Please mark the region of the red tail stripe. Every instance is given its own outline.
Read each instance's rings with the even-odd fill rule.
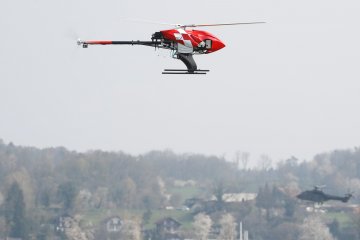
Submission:
[[[87,41],[84,43],[89,44],[97,44],[106,45],[114,43],[111,41]]]

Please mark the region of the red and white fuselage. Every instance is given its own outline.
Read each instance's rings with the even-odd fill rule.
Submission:
[[[201,30],[189,29],[180,28],[165,30],[160,31],[165,41],[171,41],[177,43],[177,49],[178,53],[186,53],[188,54],[195,53],[199,54],[210,53],[217,51],[225,47],[225,44],[218,38],[206,31]]]

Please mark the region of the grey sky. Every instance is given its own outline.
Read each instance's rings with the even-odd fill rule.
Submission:
[[[43,147],[60,145],[80,151],[92,149],[117,150],[138,154],[154,149],[170,148],[177,152],[197,152],[207,154],[227,154],[229,159],[236,150],[251,152],[254,159],[259,155],[265,153],[276,159],[282,159],[294,155],[302,159],[307,159],[322,151],[359,146],[360,138],[360,65],[359,2],[354,0],[343,1],[325,0],[312,1],[308,0],[297,1],[279,0],[182,1],[97,1],[1,0],[0,5],[0,25],[1,33],[0,56],[0,138],[17,144]],[[148,40],[153,32],[168,28],[164,26],[124,21],[124,18],[137,18],[163,22],[186,23],[206,23],[252,21],[268,21],[265,25],[213,28],[206,29],[222,39],[227,46],[219,52],[205,56],[195,56],[198,66],[212,71],[206,76],[162,76],[161,71],[165,68],[184,68],[180,61],[171,59],[169,53],[164,51],[156,52],[152,48],[124,46],[97,46],[86,49],[78,48],[75,43],[78,36],[84,39],[135,40]]]

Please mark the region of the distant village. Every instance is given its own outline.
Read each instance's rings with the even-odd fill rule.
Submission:
[[[0,143],[0,240],[28,240],[32,239],[73,240],[210,240],[305,240],[310,239],[339,240],[358,240],[360,235],[360,211],[358,193],[360,189],[360,150],[346,150],[321,154],[311,161],[305,162],[292,157],[274,165],[264,156],[257,169],[247,168],[247,153],[238,154],[233,162],[214,156],[192,155],[178,155],[170,151],[151,152],[142,156],[133,156],[120,152],[115,153],[98,151],[83,153],[71,152],[63,148],[39,149]],[[331,200],[319,203],[297,199],[298,194],[313,188],[312,183],[326,183],[326,192],[342,196],[350,191],[354,196],[347,202]],[[342,164],[343,158],[347,161],[346,165]]]
[[[242,221],[236,222],[235,218],[231,218],[229,222],[224,226],[211,220],[212,223],[204,234],[206,238],[191,237],[192,233],[186,232],[182,227],[182,223],[174,217],[161,217],[155,223],[153,228],[146,228],[142,225],[118,215],[114,215],[103,219],[98,227],[103,228],[99,231],[109,239],[126,239],[122,235],[122,231],[138,231],[138,235],[143,239],[148,240],[154,239],[165,240],[189,240],[204,239],[208,240],[225,239],[230,239],[249,240],[251,235]],[[335,213],[360,214],[360,206],[356,204],[347,205],[338,203],[326,204],[321,206],[314,204],[304,203],[300,203],[299,210],[303,212],[302,214],[311,216],[312,214],[319,215],[323,215]],[[97,239],[93,231],[83,232],[78,225],[81,220],[69,216],[65,217],[60,217],[59,221],[55,227],[56,231],[64,232],[66,236],[71,236],[70,239],[86,240],[87,239]],[[231,214],[233,210],[237,216],[236,209],[240,209],[244,206],[252,206],[256,205],[257,193],[229,193],[223,195],[223,208],[225,212]],[[178,208],[171,206],[164,206],[164,209],[170,213],[173,211],[182,211],[201,214],[215,208],[218,203],[214,195],[210,200],[204,200],[196,198],[186,199],[185,204]],[[271,215],[276,216],[281,216],[285,214],[284,209],[281,207],[271,209]],[[207,224],[205,224],[199,229],[192,227],[190,231],[203,231]],[[227,238],[219,238],[221,235],[222,228],[228,228],[226,234],[222,234]],[[131,233],[128,232],[127,239],[141,239],[135,237],[131,238]],[[262,211],[263,218],[266,214],[265,211]],[[197,223],[193,222],[197,227]]]

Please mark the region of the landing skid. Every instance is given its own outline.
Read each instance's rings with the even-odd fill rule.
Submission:
[[[188,69],[164,69],[164,73],[163,71],[162,74],[205,74],[211,70],[202,70],[198,69],[193,71],[189,71]]]

